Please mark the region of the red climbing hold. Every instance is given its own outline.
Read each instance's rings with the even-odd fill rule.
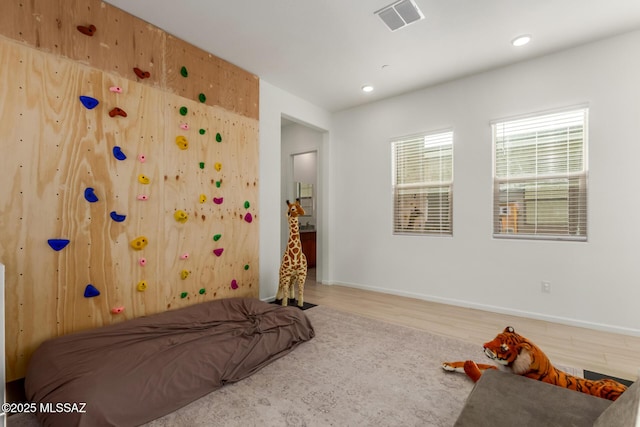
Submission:
[[[150,73],[148,71],[144,71],[136,67],[132,69],[133,70],[137,76],[141,79],[149,78],[150,77]]]
[[[87,26],[77,26],[78,31],[88,36],[93,36],[97,29],[96,28],[94,25],[91,25]]]
[[[118,107],[116,107],[109,112],[109,116],[112,117],[120,116],[125,117],[127,117],[127,113],[125,111]]]

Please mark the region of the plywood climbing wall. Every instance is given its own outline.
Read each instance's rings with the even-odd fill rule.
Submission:
[[[133,63],[121,63],[119,70],[102,69],[59,53],[0,37],[0,125],[2,155],[0,159],[0,260],[6,267],[6,329],[7,381],[24,376],[30,355],[44,339],[205,301],[234,296],[258,297],[258,120],[252,112],[257,100],[257,86],[252,76],[178,40],[148,29],[157,52],[153,53],[155,69],[166,73],[144,81],[133,74]],[[216,76],[225,66],[241,88],[236,98],[219,77],[207,82],[206,75]],[[60,19],[73,27],[62,43],[87,40],[68,19]],[[104,15],[111,20],[120,11],[112,11]],[[69,18],[62,8],[55,11]],[[131,76],[123,77],[125,67]]]

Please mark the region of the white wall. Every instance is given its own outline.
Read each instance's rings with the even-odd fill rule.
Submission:
[[[640,228],[635,222],[640,211],[640,77],[640,32],[635,32],[376,103],[334,114],[331,144],[331,245],[329,278],[331,282],[409,296],[636,335],[640,335],[640,250]],[[491,120],[586,103],[590,110],[589,146],[588,243],[492,239],[492,171]],[[454,237],[393,236],[391,232],[392,216],[390,138],[445,128],[454,128]],[[551,281],[552,294],[541,294],[541,280]]]
[[[260,236],[260,299],[271,299],[276,295],[278,284],[278,273],[282,254],[281,249],[281,241],[282,227],[286,227],[286,221],[281,221],[285,214],[284,201],[286,197],[281,188],[282,162],[281,131],[281,119],[282,115],[323,132],[323,148],[318,154],[318,162],[329,169],[329,161],[322,162],[321,156],[329,156],[328,140],[331,127],[331,115],[326,111],[261,80],[260,85],[260,176],[259,188]],[[326,216],[329,208],[327,191],[328,184],[320,196],[327,207],[323,218],[318,218],[318,231],[328,223]],[[328,235],[318,242],[318,250],[323,252],[322,259],[328,259],[329,244]],[[317,267],[317,276],[327,275],[329,265],[326,261],[322,266]],[[323,169],[320,173],[326,181],[330,182],[329,171]]]

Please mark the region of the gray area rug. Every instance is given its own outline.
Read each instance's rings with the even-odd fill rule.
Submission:
[[[444,372],[440,366],[442,361],[471,359],[486,363],[481,346],[472,344],[319,306],[305,311],[316,331],[316,337],[244,380],[223,387],[169,415],[148,423],[145,427],[214,426],[323,426],[452,426],[474,384],[464,374]],[[9,418],[9,427],[31,427],[39,425],[33,416],[15,415]]]

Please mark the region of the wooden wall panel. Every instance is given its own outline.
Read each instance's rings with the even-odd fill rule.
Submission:
[[[11,0],[3,4],[0,27],[0,43],[0,144],[3,154],[0,158],[0,261],[6,265],[5,289],[7,380],[23,377],[31,354],[44,339],[217,298],[236,296],[258,296],[258,78],[101,2],[93,0]],[[153,71],[150,79],[138,79],[128,70],[145,63]],[[46,242],[52,238],[70,239],[68,247],[56,252]],[[95,109],[87,109],[79,102],[80,95],[95,97],[100,102]],[[76,31],[76,26],[92,23],[98,28],[93,38]],[[129,245],[138,236],[145,236],[149,244],[139,252]],[[99,297],[84,298],[84,289],[90,283],[100,291]],[[189,140],[189,149],[180,151],[175,141],[180,134]],[[187,223],[178,223],[173,216],[177,209],[189,214]],[[89,186],[100,200],[92,204],[83,197]],[[127,158],[118,161],[112,151],[117,145]],[[108,115],[115,107],[127,112],[126,117]],[[127,216],[123,223],[112,220],[110,212]],[[183,65],[190,71],[187,79],[178,73]],[[148,283],[144,293],[137,290],[139,281]],[[122,314],[111,314],[112,307],[124,307]],[[149,185],[137,181],[140,174],[149,178]],[[183,269],[191,273],[184,281],[179,274]],[[206,102],[199,101],[198,93],[206,93]],[[187,115],[180,115],[181,106],[188,109]],[[179,259],[183,253],[190,253],[187,260]],[[122,93],[108,90],[117,85]],[[219,257],[213,249],[224,249]],[[218,205],[213,198],[224,200]]]

